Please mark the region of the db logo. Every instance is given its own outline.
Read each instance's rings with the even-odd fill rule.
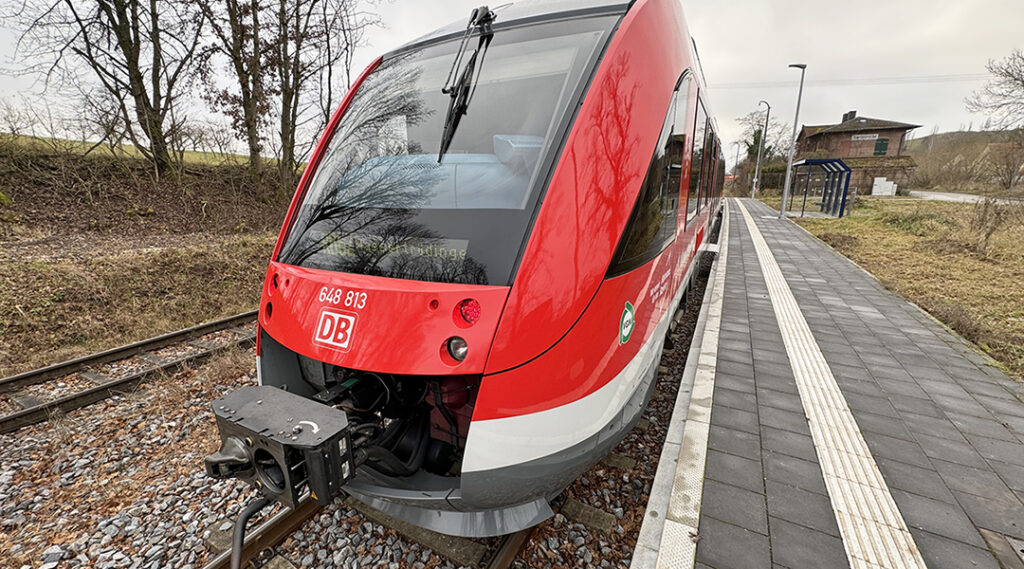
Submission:
[[[356,315],[326,307],[322,309],[314,336],[314,343],[342,351],[348,350],[356,321]]]

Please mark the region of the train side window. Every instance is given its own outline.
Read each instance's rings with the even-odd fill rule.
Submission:
[[[684,75],[677,84],[670,102],[654,153],[638,196],[608,272],[609,276],[619,275],[641,266],[661,253],[675,239],[684,157],[688,130],[686,122],[689,90],[691,80],[689,75]]]
[[[706,152],[707,157],[703,177],[698,211],[702,211],[707,206],[710,200],[710,194],[712,190],[720,152],[719,142],[713,130],[709,128],[707,138],[706,148],[711,149]]]
[[[694,134],[694,144],[693,148],[687,202],[687,213],[686,218],[688,222],[696,216],[698,209],[698,199],[704,165],[707,125],[707,116],[702,103],[698,97]]]
[[[726,164],[724,159],[724,155],[720,152],[720,157],[714,192],[714,197],[716,200],[722,197],[724,186],[724,181],[726,174]]]

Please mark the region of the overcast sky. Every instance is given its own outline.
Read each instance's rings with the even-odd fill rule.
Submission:
[[[919,137],[933,132],[981,126],[985,118],[965,111],[964,98],[984,84],[987,60],[1003,58],[1016,48],[1024,48],[1024,0],[977,0],[952,2],[929,0],[858,0],[851,2],[796,0],[681,0],[691,33],[697,42],[710,90],[710,109],[716,115],[731,168],[740,131],[735,119],[757,109],[760,98],[772,104],[772,115],[792,125],[800,71],[786,67],[791,62],[807,63],[807,77],[799,124],[825,124],[838,122],[845,111],[857,110],[860,115],[924,125],[912,134]],[[360,69],[378,55],[451,22],[468,18],[469,12],[484,0],[381,0],[375,7],[385,26],[368,33],[369,44],[357,53],[356,64]],[[7,77],[0,81],[0,96],[32,92],[26,80]],[[0,61],[10,65],[14,42],[12,32],[0,29]],[[502,4],[502,0],[493,0],[492,7]]]
[[[1024,48],[1024,0],[974,0],[967,2],[937,2],[933,0],[859,0],[852,2],[797,0],[681,0],[690,30],[697,43],[709,86],[711,111],[716,115],[730,168],[736,153],[730,144],[740,138],[740,128],[734,119],[756,109],[761,98],[772,104],[772,114],[792,125],[800,70],[787,68],[788,63],[807,63],[807,77],[799,122],[803,124],[835,124],[847,110],[857,110],[859,115],[923,125],[913,135],[967,128],[972,121],[977,130],[985,118],[965,111],[964,98],[984,84],[987,60],[1003,58],[1016,48]],[[452,21],[464,19],[482,0],[446,0],[442,2],[396,0],[377,6],[387,28],[372,31],[359,58],[360,67],[380,54]],[[895,84],[888,78],[902,78]]]

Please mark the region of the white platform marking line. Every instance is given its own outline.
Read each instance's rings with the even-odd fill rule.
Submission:
[[[692,569],[695,565],[696,543],[694,539],[698,532],[712,405],[724,292],[729,230],[729,211],[726,203],[723,207],[723,217],[719,233],[719,251],[712,282],[707,283],[712,289],[698,361],[698,367],[694,379],[682,442],[656,565],[657,569]]]
[[[753,219],[742,203],[737,202],[752,238],[793,370],[801,400],[808,421],[825,482],[851,567],[890,567],[927,569],[922,556],[900,513],[838,385],[768,245]]]

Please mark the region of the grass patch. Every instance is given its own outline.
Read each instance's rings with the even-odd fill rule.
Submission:
[[[186,327],[208,320],[254,309],[258,303],[262,278],[275,241],[275,234],[266,233],[257,235],[183,236],[173,248],[135,248],[103,255],[34,260],[12,259],[0,262],[0,376],[7,375]]]
[[[144,236],[165,233],[181,234],[204,233],[228,234],[238,232],[259,233],[278,230],[293,188],[284,186],[276,169],[267,168],[255,179],[245,166],[227,162],[217,165],[192,165],[156,178],[150,163],[127,153],[121,158],[97,151],[86,156],[69,151],[53,151],[40,145],[5,144],[0,136],[0,241],[22,241],[72,233]]]
[[[981,246],[977,218],[985,214],[977,205],[940,202],[861,200],[850,215],[841,219],[799,219],[795,221],[876,276],[888,288],[920,306],[996,359],[1020,379],[1024,380],[1024,255],[1024,207],[1016,206],[1003,212],[1010,221],[993,232],[986,248]]]
[[[0,138],[5,143],[22,148],[27,151],[48,151],[79,155],[88,152],[93,155],[118,158],[145,159],[145,154],[137,147],[130,144],[121,144],[114,147],[104,144],[80,140],[59,139],[26,135],[3,133]],[[204,166],[228,164],[239,165],[247,164],[249,156],[226,152],[184,150],[182,154],[182,161],[185,165]],[[271,159],[264,159],[265,163],[272,166],[277,162]]]
[[[895,229],[909,233],[916,236],[927,236],[936,234],[941,231],[948,222],[948,218],[943,212],[933,211],[926,211],[918,208],[913,210],[904,210],[886,211],[880,214],[880,218],[883,223]]]

